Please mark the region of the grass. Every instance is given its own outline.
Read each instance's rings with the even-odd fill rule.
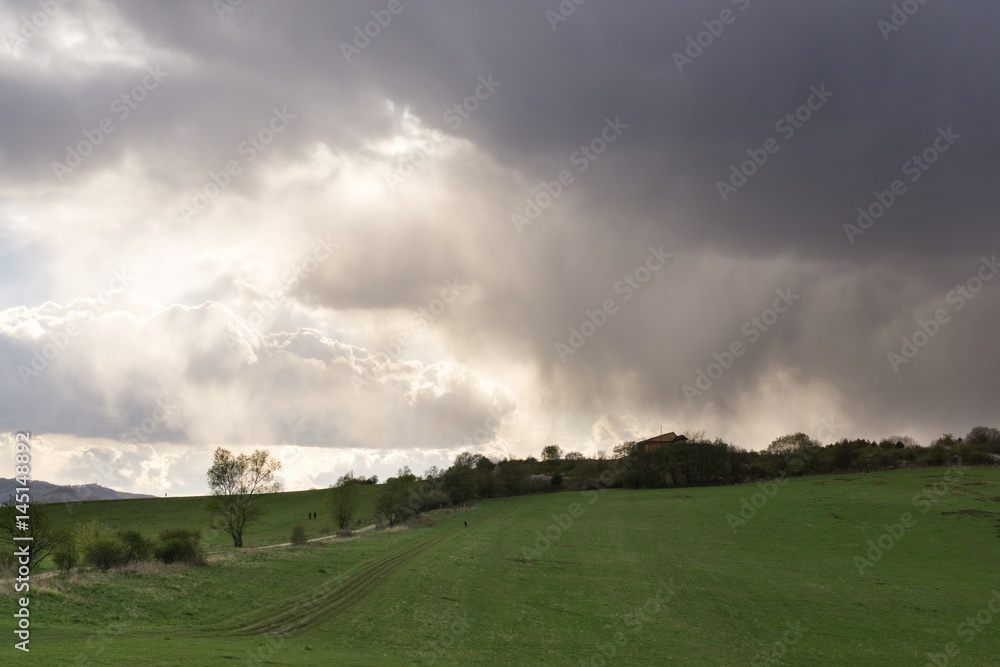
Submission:
[[[147,537],[155,538],[161,530],[179,527],[203,530],[203,544],[208,552],[219,552],[232,547],[232,539],[224,531],[211,529],[213,516],[207,509],[205,497],[164,498],[98,501],[80,503],[54,504],[50,506],[59,516],[65,512],[72,521],[84,523],[92,519],[102,521],[114,528],[138,530]],[[250,525],[244,535],[244,547],[253,547],[282,543],[290,541],[292,525],[299,523],[306,527],[308,539],[337,533],[339,529],[333,516],[325,501],[328,489],[262,495],[259,501],[265,512],[259,523]],[[358,509],[355,516],[354,527],[374,523],[374,504],[382,486],[362,485],[358,487]],[[309,512],[318,512],[318,519],[308,519]]]
[[[972,667],[995,664],[1000,625],[997,613],[971,631],[965,620],[987,608],[993,589],[1000,590],[1000,469],[970,469],[951,484],[935,469],[791,480],[768,498],[758,486],[555,494],[488,501],[467,512],[441,515],[432,527],[370,534],[333,543],[219,555],[208,568],[145,567],[135,571],[60,576],[36,582],[32,594],[32,663],[43,665],[410,665],[591,665],[753,665],[777,649],[787,665],[922,665],[952,642],[961,653],[949,663]],[[883,552],[859,573],[857,561],[907,512],[916,522],[895,538],[882,538]],[[913,498],[936,482],[944,492],[924,514]],[[760,507],[734,532],[726,515],[739,513],[743,499]],[[0,631],[10,637],[14,601],[6,597]]]

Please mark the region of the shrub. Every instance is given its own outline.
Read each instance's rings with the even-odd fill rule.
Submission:
[[[297,524],[292,527],[291,539],[291,543],[296,546],[302,546],[306,545],[308,541],[306,535],[306,528],[300,524]]]
[[[163,530],[159,535],[159,543],[155,546],[154,555],[156,559],[166,564],[180,562],[192,565],[205,565],[205,560],[200,546],[201,532],[197,530],[182,528]]]
[[[92,521],[85,525],[80,534],[79,541],[79,548],[85,563],[103,571],[127,564],[128,560],[128,548],[119,535],[107,526],[97,521]]]
[[[138,532],[133,530],[125,530],[123,531],[118,531],[117,535],[125,546],[127,562],[140,562],[150,560],[153,550],[153,543]]]
[[[435,489],[421,496],[421,511],[429,511],[450,506],[453,503],[451,497],[443,491]]]
[[[125,544],[114,535],[105,537],[99,537],[88,542],[84,552],[84,559],[88,564],[105,572],[113,567],[119,567],[128,563],[127,549]]]
[[[68,572],[77,566],[80,561],[80,553],[77,547],[75,539],[70,539],[65,542],[56,549],[52,555],[55,565],[64,572]]]

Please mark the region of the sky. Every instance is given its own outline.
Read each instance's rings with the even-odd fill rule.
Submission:
[[[215,447],[244,452],[266,446],[281,462],[286,489],[325,488],[347,471],[385,478],[406,464],[417,474],[468,450],[494,457],[535,455],[550,443],[589,455],[662,432],[704,433],[747,449],[761,449],[782,434],[803,430],[821,440],[906,434],[925,444],[944,433],[997,424],[1000,239],[996,217],[1000,146],[997,3],[846,0],[521,1],[385,0],[369,2],[6,0],[0,4],[0,453],[12,475],[14,433],[33,434],[32,476],[61,484],[91,483],[156,495],[200,495]]]

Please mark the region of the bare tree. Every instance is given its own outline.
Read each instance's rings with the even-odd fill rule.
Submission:
[[[72,529],[64,522],[57,520],[52,509],[43,505],[32,505],[28,508],[27,519],[19,519],[23,514],[17,507],[14,497],[0,505],[0,533],[14,537],[31,537],[31,540],[20,540],[14,543],[15,553],[20,555],[18,550],[26,547],[28,563],[24,563],[34,572],[35,566],[60,546],[75,538]]]
[[[339,528],[343,530],[350,528],[356,508],[359,482],[352,470],[338,479],[336,485],[330,489],[328,500],[330,508],[338,523]]]
[[[243,547],[243,534],[247,525],[259,519],[264,508],[256,501],[258,495],[280,491],[281,485],[275,479],[275,474],[282,466],[266,449],[255,450],[252,454],[235,456],[230,451],[220,447],[215,450],[212,465],[206,474],[212,495],[210,509],[219,513],[221,528],[232,537],[235,547]]]

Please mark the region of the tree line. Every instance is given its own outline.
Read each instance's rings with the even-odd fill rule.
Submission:
[[[775,439],[764,451],[748,451],[717,438],[710,440],[699,434],[686,441],[649,446],[632,440],[617,445],[610,456],[600,451],[596,457],[587,457],[578,452],[564,453],[557,444],[544,447],[539,457],[496,459],[469,452],[460,453],[448,469],[432,467],[419,477],[406,466],[387,480],[375,506],[379,520],[392,527],[426,511],[493,497],[571,490],[575,491],[604,488],[668,488],[738,484],[785,476],[858,473],[924,466],[1000,464],[1000,428],[977,426],[962,438],[946,433],[925,447],[909,436],[891,436],[880,440],[844,439],[824,445],[805,433],[791,433]],[[350,493],[344,489],[354,484],[350,474],[340,479],[331,492],[332,507],[344,509],[339,499]],[[350,519],[350,512],[337,517]]]
[[[803,432],[788,434],[775,439],[764,451],[748,451],[717,438],[711,441],[699,433],[682,442],[649,444],[630,440],[616,446],[610,456],[601,451],[593,458],[552,444],[543,448],[539,457],[497,459],[463,451],[446,470],[433,466],[420,477],[405,466],[386,481],[376,501],[376,516],[383,525],[394,526],[406,522],[424,512],[487,498],[569,490],[576,491],[606,488],[670,488],[748,483],[777,477],[868,472],[925,466],[1000,464],[1000,429],[978,425],[962,438],[947,433],[924,446],[907,436],[892,436],[879,440],[843,439],[825,445]],[[32,535],[31,566],[51,556],[58,567],[68,571],[83,563],[101,570],[154,558],[165,563],[205,564],[200,542],[201,531],[179,528],[162,532],[156,540],[149,540],[135,531],[118,531],[96,522],[77,528],[59,521],[43,506],[34,506],[30,531],[26,534],[18,525],[13,500],[0,505],[0,535]],[[214,516],[213,527],[229,534],[235,547],[242,546],[245,529],[261,517],[260,495],[281,490],[275,474],[282,466],[266,449],[238,456],[218,447],[207,475],[211,494],[207,506]],[[341,531],[348,533],[359,509],[359,486],[378,483],[377,477],[359,477],[348,471],[329,490],[326,502]],[[292,543],[305,544],[305,529],[296,525]],[[12,566],[0,559],[0,570]]]

